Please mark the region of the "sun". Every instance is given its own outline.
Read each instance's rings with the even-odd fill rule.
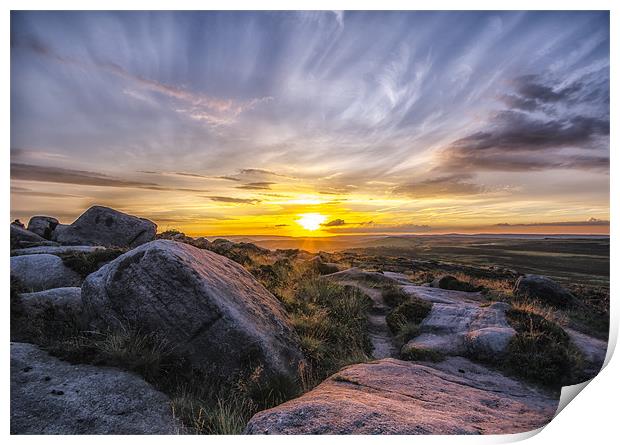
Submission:
[[[295,221],[305,229],[309,231],[315,231],[320,229],[322,223],[324,223],[327,218],[323,215],[318,213],[307,213],[303,214],[299,214],[300,218]]]

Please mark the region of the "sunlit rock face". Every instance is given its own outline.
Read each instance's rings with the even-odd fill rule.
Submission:
[[[81,215],[76,221],[69,225],[58,225],[52,233],[53,240],[65,245],[94,245],[110,247],[136,247],[154,239],[157,231],[157,225],[151,221],[130,215],[103,206],[93,206]]]
[[[557,407],[557,400],[503,375],[460,357],[452,357],[439,364],[405,362],[393,359],[388,359],[346,367],[303,396],[257,414],[251,419],[246,428],[247,434],[505,434],[529,431],[541,427],[551,420]]]

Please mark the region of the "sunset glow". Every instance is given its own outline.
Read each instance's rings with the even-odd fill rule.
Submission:
[[[153,220],[162,231],[173,227],[190,235],[241,235],[310,236],[453,233],[609,233],[609,20],[606,12],[401,12],[289,12],[107,13],[12,13],[11,56],[11,218],[26,220],[34,214],[52,214],[67,224],[95,202]]]

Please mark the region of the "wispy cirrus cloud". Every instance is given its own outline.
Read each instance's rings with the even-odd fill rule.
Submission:
[[[133,73],[117,63],[94,59],[86,61],[78,58],[61,55],[49,46],[32,36],[14,36],[11,42],[12,48],[22,48],[30,50],[41,56],[51,59],[59,63],[71,65],[85,69],[101,70],[124,79],[140,90],[157,94],[166,98],[171,99],[177,104],[173,110],[194,120],[201,121],[214,126],[233,124],[238,116],[262,103],[270,102],[273,97],[261,97],[243,101],[213,97],[203,93],[192,91],[183,87],[169,84]],[[152,102],[153,98],[129,89],[124,89],[123,93],[138,100]]]

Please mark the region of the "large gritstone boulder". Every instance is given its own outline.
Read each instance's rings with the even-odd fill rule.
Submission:
[[[24,343],[11,343],[11,386],[10,393],[11,409],[10,434],[174,434],[180,432],[181,425],[174,420],[168,398],[136,375],[113,368],[101,368],[89,365],[72,365],[50,356],[33,345]]]
[[[86,312],[95,325],[114,326],[125,324],[135,326],[148,332],[156,332],[176,346],[178,352],[188,357],[191,363],[217,377],[230,378],[240,371],[261,368],[265,378],[279,377],[296,378],[298,367],[302,357],[296,336],[279,301],[249,274],[242,266],[220,255],[185,244],[167,240],[157,240],[127,252],[88,277],[82,287],[82,297]]]
[[[535,299],[553,306],[560,307],[569,307],[575,305],[575,298],[571,293],[556,282],[549,278],[541,275],[526,274],[525,276],[522,276],[516,281],[513,293],[521,297]]]
[[[136,217],[105,207],[93,206],[80,216],[76,221],[69,225],[58,225],[52,234],[52,239],[64,245],[96,245],[108,247],[135,247],[155,239],[157,225],[146,219]]]
[[[487,434],[505,434],[529,431],[543,426],[551,420],[557,408],[558,401],[543,393],[461,357],[452,357],[439,364],[404,362],[390,358],[346,367],[309,392],[274,408],[257,413],[249,422],[245,432],[249,434]]]

